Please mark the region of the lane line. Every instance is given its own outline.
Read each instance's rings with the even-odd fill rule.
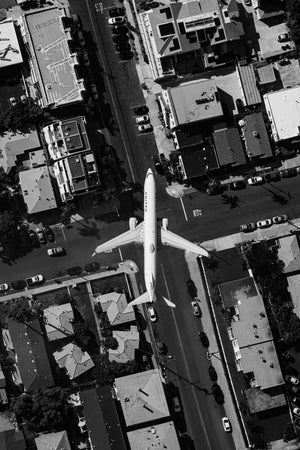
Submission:
[[[171,312],[173,316],[173,320],[175,325],[176,332],[178,336],[178,339],[182,354],[187,374],[190,380],[191,376],[187,361],[185,355],[184,349],[180,336],[179,330],[176,319],[174,311],[174,308],[171,308]],[[206,438],[209,449],[212,450],[206,429],[200,409],[197,400],[197,398],[194,385],[192,387],[193,394],[196,405],[196,406],[201,422],[205,437]],[[168,286],[164,269],[162,264],[161,263],[161,268],[164,281],[168,297],[171,300]],[[191,425],[190,427],[191,431],[192,431]]]
[[[183,211],[185,218],[186,221],[188,221],[188,219],[184,205],[182,197],[180,197],[180,200]]]
[[[119,246],[118,249],[120,257],[120,260],[123,262],[124,261],[121,249],[120,248]]]
[[[61,224],[61,229],[65,242],[67,242],[67,241],[64,231],[64,225]]]

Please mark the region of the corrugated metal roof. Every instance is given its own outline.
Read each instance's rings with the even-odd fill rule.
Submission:
[[[252,65],[242,66],[238,65],[238,72],[244,93],[246,102],[246,105],[253,105],[262,103],[262,101],[259,90],[257,88],[256,84],[256,80],[254,70]]]

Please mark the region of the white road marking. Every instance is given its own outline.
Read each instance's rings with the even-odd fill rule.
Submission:
[[[64,225],[61,225],[61,229],[65,242],[67,241],[64,231]]]
[[[188,375],[189,379],[191,379],[192,378],[190,372],[186,358],[184,349],[180,336],[180,334],[176,319],[174,309],[176,308],[171,308],[171,312],[173,316],[173,320],[175,325],[176,332],[178,337],[178,341],[180,346],[186,371]],[[208,444],[209,449],[212,449],[211,448],[208,436],[199,406],[197,400],[196,392],[195,391],[195,387],[193,386],[192,388],[193,394],[198,412],[202,425],[203,430]],[[161,263],[161,268],[167,294],[169,299],[171,300],[168,286],[163,266]],[[190,428],[191,430],[191,425]]]
[[[188,219],[184,205],[182,197],[180,197],[180,200],[183,211],[185,218],[186,221],[188,221]]]
[[[121,249],[119,247],[118,249],[120,257],[120,260],[123,261],[124,261]]]

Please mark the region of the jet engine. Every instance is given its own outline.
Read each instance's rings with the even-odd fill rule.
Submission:
[[[166,230],[168,229],[168,220],[167,218],[163,218],[162,221],[162,228]]]
[[[136,227],[138,223],[137,219],[135,217],[131,217],[129,220],[129,226],[130,230],[134,230]]]

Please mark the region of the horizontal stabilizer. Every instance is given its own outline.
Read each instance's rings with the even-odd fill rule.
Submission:
[[[165,297],[163,295],[163,299],[169,307],[171,307],[175,308],[176,306],[175,304]]]
[[[150,301],[150,298],[148,292],[146,291],[140,296],[135,299],[128,304],[131,306],[137,305],[139,304],[146,303]]]

